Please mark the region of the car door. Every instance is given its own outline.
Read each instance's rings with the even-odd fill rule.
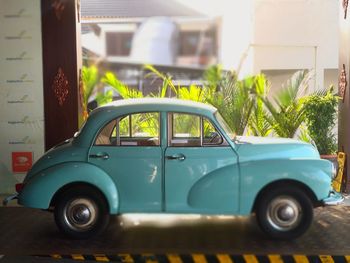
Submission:
[[[130,212],[157,212],[161,211],[162,205],[162,152],[160,144],[160,112],[144,112],[127,115],[110,121],[100,132],[96,138],[96,140],[89,153],[89,162],[98,166],[111,176],[117,187],[119,198],[119,208],[121,213]]]
[[[168,145],[165,151],[165,208],[167,212],[200,213],[212,213],[231,214],[238,211],[239,197],[239,175],[237,157],[231,146],[227,143],[213,123],[208,119],[202,116],[183,113],[168,113]]]

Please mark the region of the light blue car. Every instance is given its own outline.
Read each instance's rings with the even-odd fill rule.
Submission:
[[[114,102],[93,111],[85,124],[75,136],[50,150],[36,162],[27,175],[23,183],[16,186],[18,193],[6,199],[5,203],[14,198],[18,198],[18,203],[24,206],[54,211],[54,217],[59,229],[69,236],[76,238],[87,238],[101,232],[107,225],[110,214],[117,215],[125,213],[161,213],[231,215],[248,215],[255,212],[259,227],[272,238],[288,239],[298,237],[308,229],[312,221],[314,207],[322,205],[333,205],[342,202],[343,197],[332,189],[331,183],[337,172],[331,162],[320,159],[319,153],[312,145],[291,139],[247,137],[239,137],[234,134],[214,107],[199,103],[174,99],[131,99]]]

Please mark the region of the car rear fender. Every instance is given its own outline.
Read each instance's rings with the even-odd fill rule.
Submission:
[[[119,200],[117,188],[111,177],[98,167],[89,163],[81,162],[69,162],[67,163],[61,163],[44,170],[29,179],[19,195],[19,204],[29,207],[43,209],[48,209],[52,200],[52,199],[57,192],[64,187],[70,184],[81,183],[85,183],[97,188],[104,196],[108,202],[109,208],[111,214],[117,214],[119,209]]]

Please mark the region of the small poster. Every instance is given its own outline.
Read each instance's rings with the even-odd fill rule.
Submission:
[[[12,172],[15,173],[25,173],[29,171],[32,166],[33,162],[33,153],[31,152],[13,152],[12,155]]]

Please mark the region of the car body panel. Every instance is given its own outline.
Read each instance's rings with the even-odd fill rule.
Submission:
[[[186,160],[165,160],[165,199],[166,207],[165,211],[170,213],[174,212],[203,213],[209,214],[216,213],[234,213],[238,211],[239,197],[239,174],[237,158],[231,147],[206,147],[204,154],[202,148],[194,147],[169,147],[166,149],[165,156],[170,156],[183,155]]]
[[[55,194],[63,187],[73,183],[83,183],[91,185],[95,187],[101,191],[107,200],[111,214],[117,214],[119,211],[119,195],[116,186],[110,177],[106,173],[96,166],[85,162],[68,162],[55,165],[42,171],[26,181],[26,185],[21,192],[18,197],[19,204],[29,207],[44,209],[48,209]]]
[[[261,190],[268,185],[272,183],[284,180],[287,181],[294,181],[302,184],[313,192],[318,201],[327,198],[331,190],[331,178],[327,172],[329,166],[328,161],[320,160],[277,159],[273,160],[249,161],[240,163],[241,176],[240,197],[240,214],[245,215],[249,214],[252,210],[256,198]],[[323,170],[319,168],[325,166]]]
[[[80,147],[73,143],[73,139],[69,139],[52,148],[43,155],[39,160],[35,162],[33,166],[27,174],[25,178],[24,183],[30,179],[31,177],[36,175],[40,172],[50,167],[52,167],[58,164],[72,162],[87,162],[87,157],[88,149],[86,148]]]
[[[109,155],[109,159],[97,159],[89,158],[89,162],[94,164],[109,174],[112,179],[114,184],[118,186],[120,198],[120,213],[133,212],[160,212],[162,207],[162,151],[160,147],[129,147],[97,146],[93,146],[90,151],[90,155],[105,153]]]

